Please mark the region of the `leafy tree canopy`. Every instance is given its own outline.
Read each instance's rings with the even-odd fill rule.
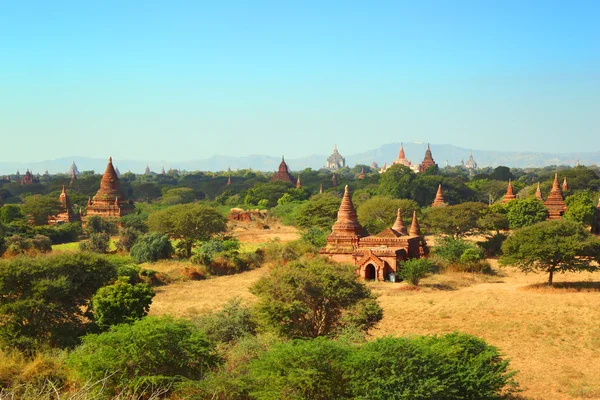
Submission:
[[[597,264],[593,263],[600,253],[600,245],[597,239],[593,236],[579,223],[564,219],[558,219],[543,222],[516,230],[508,238],[502,246],[503,255],[499,261],[504,265],[513,265],[525,272],[548,272],[548,285],[552,285],[554,272],[583,271],[597,271]]]
[[[397,209],[401,209],[403,218],[409,220],[412,216],[414,211],[419,209],[418,205],[414,200],[398,199],[393,199],[389,197],[381,196],[375,196],[363,202],[357,210],[358,219],[362,226],[371,234],[376,234],[393,225],[397,215]]]

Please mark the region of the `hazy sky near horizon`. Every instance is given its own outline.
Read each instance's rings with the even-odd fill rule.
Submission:
[[[0,2],[0,161],[28,161],[73,156],[182,161],[220,154],[239,156],[251,154],[284,155],[290,158],[331,152],[334,143],[345,156],[393,142],[420,141],[489,150],[578,152],[600,151],[600,1],[477,1],[205,1],[32,1]]]

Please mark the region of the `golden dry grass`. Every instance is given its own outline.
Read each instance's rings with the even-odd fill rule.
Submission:
[[[265,243],[277,239],[283,242],[293,241],[300,237],[298,230],[294,227],[290,226],[285,226],[274,220],[269,220],[265,221],[260,221],[244,222],[230,221],[230,227],[233,235],[245,244],[250,244]]]
[[[475,335],[498,347],[505,356],[511,359],[511,367],[520,371],[517,377],[524,391],[523,396],[528,399],[547,399],[600,398],[600,284],[591,282],[600,281],[600,274],[568,274],[555,276],[556,283],[572,282],[565,288],[549,289],[536,284],[543,283],[546,277],[542,275],[528,275],[507,267],[495,276],[482,276],[456,273],[435,275],[424,280],[419,290],[413,290],[404,283],[368,283],[372,290],[379,295],[379,301],[384,310],[384,318],[372,336],[436,334],[459,331]],[[189,317],[220,308],[228,299],[238,296],[248,303],[255,300],[247,289],[269,270],[265,267],[249,272],[202,281],[179,282],[158,288],[151,310],[151,315],[168,314]]]

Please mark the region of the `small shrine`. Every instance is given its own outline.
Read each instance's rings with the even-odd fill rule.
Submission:
[[[428,168],[432,166],[437,166],[432,156],[431,150],[430,149],[430,145],[428,144],[426,152],[423,160],[419,166],[419,172],[422,173]]]
[[[556,219],[561,218],[566,210],[566,206],[564,202],[562,191],[559,183],[557,174],[555,174],[553,185],[549,195],[544,204],[548,210],[549,214],[548,219]]]
[[[62,188],[62,192],[59,197],[59,201],[61,206],[58,214],[54,217],[49,218],[48,223],[52,225],[56,225],[78,221],[81,221],[81,217],[80,213],[75,213],[73,212],[71,203],[64,186]]]
[[[442,206],[446,205],[446,202],[444,198],[442,189],[442,185],[440,184],[437,191],[436,196],[433,203],[432,202],[432,207],[435,207]]]
[[[282,155],[282,160],[279,166],[279,170],[275,173],[271,179],[271,181],[280,181],[289,182],[293,184],[295,184],[295,180],[296,181],[290,173],[287,165],[285,161],[283,156]]]
[[[505,204],[511,201],[516,199],[516,196],[513,191],[513,188],[511,180],[509,179],[506,195],[505,193],[504,197],[501,202],[503,204]]]

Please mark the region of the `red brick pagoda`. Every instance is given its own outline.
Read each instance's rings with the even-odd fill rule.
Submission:
[[[561,218],[566,210],[566,206],[564,202],[562,191],[558,181],[558,177],[555,173],[555,177],[551,191],[546,200],[544,204],[548,210],[549,215],[548,219],[556,219]]]
[[[442,189],[442,185],[440,184],[437,191],[436,196],[432,205],[432,207],[436,207],[445,205],[446,203],[444,198]]]
[[[402,143],[401,142],[398,158],[392,162],[393,165],[400,164],[409,167],[413,166],[412,165],[412,163],[408,160],[406,158]]]
[[[68,196],[65,189],[65,186],[63,186],[61,195],[59,197],[59,201],[61,206],[60,211],[55,217],[49,219],[49,224],[56,225],[73,222],[81,220],[81,214],[73,212],[69,197]]]
[[[398,210],[397,218],[393,226],[374,236],[365,236],[363,229],[358,221],[350,196],[347,185],[338,213],[338,218],[332,229],[332,233],[328,236],[326,246],[319,252],[324,256],[339,262],[351,263],[356,266],[356,273],[365,279],[388,280],[390,273],[397,273],[401,266],[401,262],[410,258],[418,258],[428,253],[428,249],[422,237],[415,211],[410,231],[408,231],[402,220],[400,210]]]
[[[117,219],[134,211],[134,207],[132,202],[126,200],[124,194],[121,192],[119,179],[112,163],[112,158],[109,158],[108,164],[102,178],[100,188],[97,193],[92,199],[88,200],[88,205],[86,211],[86,219],[94,215],[110,219]]]
[[[509,181],[506,194],[504,196],[501,203],[504,204],[516,199],[516,197],[513,191],[513,188],[511,180],[509,178]]]
[[[271,179],[271,181],[278,181],[291,182],[289,183],[295,184],[295,180],[291,174],[290,175],[288,167],[285,162],[284,158],[282,155],[282,160],[279,166],[278,170]]]
[[[537,199],[543,202],[542,191],[541,193],[540,183],[538,182],[536,191],[535,196]]]
[[[419,172],[423,172],[428,168],[432,166],[436,166],[437,165],[434,160],[430,149],[430,145],[428,144],[426,152],[424,158],[422,162],[419,166]]]

